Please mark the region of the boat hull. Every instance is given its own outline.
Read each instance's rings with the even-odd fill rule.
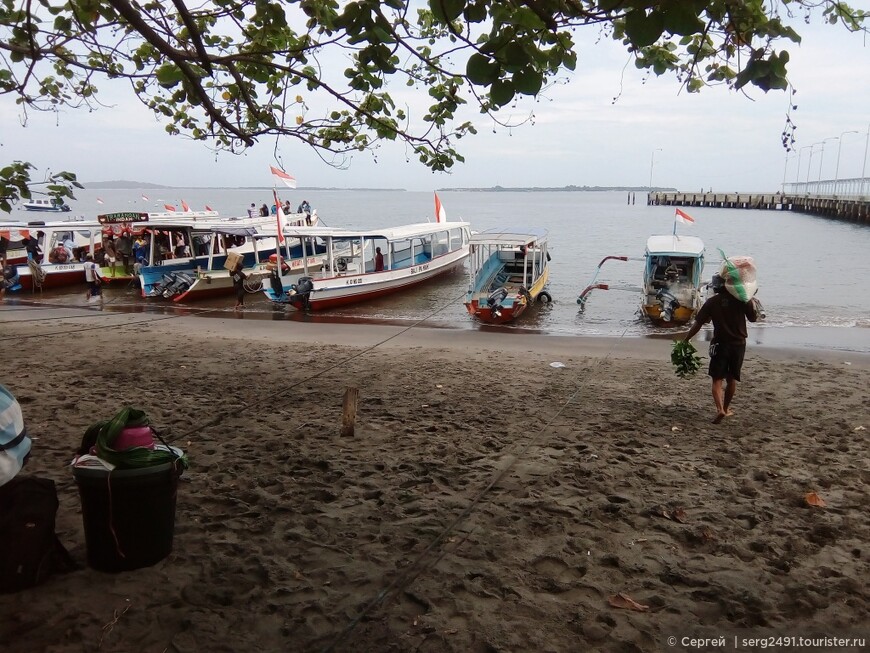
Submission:
[[[84,268],[82,262],[72,264],[50,264],[41,266],[45,276],[40,286],[43,289],[57,288],[81,284],[85,282]],[[17,266],[20,289],[24,291],[34,290],[34,279],[29,265]]]
[[[661,306],[657,305],[642,305],[642,313],[656,326],[666,328],[684,325],[690,322],[693,318],[696,312],[695,308],[683,307],[679,307],[675,309],[670,320],[665,320],[662,316]]]
[[[484,304],[480,304],[477,299],[465,304],[470,315],[482,322],[489,324],[505,324],[513,321],[520,317],[526,310],[529,305],[527,299],[522,297],[520,301],[516,301],[509,307],[502,306],[499,311],[495,311],[489,306]]]
[[[286,302],[297,310],[320,311],[367,301],[405,290],[435,277],[455,271],[463,266],[467,253],[460,258],[436,267],[431,264],[418,265],[410,268],[408,276],[389,278],[390,272],[355,275],[318,280],[306,304],[302,298],[291,295]],[[337,279],[343,281],[343,286],[334,286]],[[375,279],[386,275],[386,279]]]

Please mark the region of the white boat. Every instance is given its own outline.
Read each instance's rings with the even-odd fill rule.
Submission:
[[[84,283],[84,258],[87,253],[94,252],[99,248],[101,225],[95,221],[78,220],[74,221],[48,221],[26,222],[8,221],[0,224],[0,235],[15,243],[20,243],[23,238],[36,238],[41,252],[36,258],[29,257],[22,261],[10,258],[3,274],[7,281],[16,280],[7,290],[13,291],[46,289]]]
[[[210,297],[231,293],[232,287],[229,271],[225,269],[228,255],[232,253],[241,255],[245,271],[253,277],[257,276],[256,271],[276,250],[276,239],[263,238],[263,230],[270,229],[276,232],[276,215],[265,216],[222,218],[215,211],[190,212],[135,213],[125,212],[102,215],[97,218],[117,234],[128,232],[138,239],[131,260],[140,284],[142,297],[170,299],[177,302]],[[294,214],[283,219],[294,226],[307,225],[309,220],[317,220],[317,215]],[[103,275],[107,275],[106,268],[102,268]]]
[[[657,326],[670,327],[690,322],[703,302],[701,287],[705,248],[702,240],[698,237],[671,234],[650,236],[645,249],[641,312]]]
[[[227,252],[238,252],[242,257],[246,291],[257,292],[262,290],[264,281],[277,269],[280,249],[280,264],[284,274],[301,274],[306,267],[311,272],[319,271],[324,264],[323,248],[303,254],[301,240],[285,237],[283,246],[277,247],[276,230],[271,223],[275,216],[270,216],[270,224],[254,229],[247,228],[244,233],[230,225],[223,225],[212,230],[217,238],[244,235],[252,248],[249,257],[245,247],[230,247]],[[227,267],[227,256],[220,257],[212,253],[205,266],[197,267],[189,280],[182,278],[172,283],[170,293],[173,300],[178,302],[230,294],[234,288],[231,272]]]
[[[55,212],[70,212],[70,207],[61,200],[56,198],[33,198],[22,203],[22,207],[28,211]]]
[[[302,228],[284,229],[285,236],[301,239],[305,260],[313,253],[323,250],[324,262],[321,271],[311,270],[306,264],[300,274],[274,272],[262,290],[272,302],[290,305],[299,310],[318,311],[367,300],[406,289],[461,267],[469,254],[470,226],[465,221],[419,223],[373,230],[357,231],[328,228]]]
[[[551,301],[551,297],[545,289],[549,278],[549,264],[550,256],[547,249],[547,231],[543,229],[499,227],[471,235],[471,281],[465,304],[469,314],[482,322],[496,324],[511,322],[519,317],[530,305],[539,300]]]

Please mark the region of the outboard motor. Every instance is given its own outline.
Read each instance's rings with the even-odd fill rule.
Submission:
[[[501,303],[507,296],[508,292],[506,288],[501,287],[491,293],[487,298],[487,304],[490,308],[493,314],[497,317],[501,317]]]
[[[310,308],[309,302],[310,294],[313,290],[313,279],[310,277],[300,277],[296,284],[292,284],[290,292],[291,298],[302,302],[303,306],[306,310]]]
[[[194,281],[191,276],[183,272],[176,272],[171,275],[171,282],[163,289],[162,296],[166,298],[170,298],[187,290]]]
[[[168,273],[161,274],[161,281],[153,285],[151,291],[149,292],[149,296],[164,296],[164,291],[170,287],[174,281],[172,275]]]
[[[0,277],[0,287],[4,290],[12,289],[19,284],[20,277],[17,271],[17,267],[9,264],[7,264],[2,271],[2,277]]]
[[[656,299],[660,300],[661,308],[660,315],[661,319],[668,322],[672,320],[674,312],[680,305],[676,297],[666,288],[661,288],[656,294]]]
[[[179,294],[187,291],[195,281],[195,278],[189,274],[184,272],[176,273],[176,281],[173,287],[174,294]]]

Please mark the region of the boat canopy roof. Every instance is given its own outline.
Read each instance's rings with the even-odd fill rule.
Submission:
[[[344,239],[359,238],[373,239],[379,238],[391,241],[399,241],[457,228],[469,227],[469,223],[461,221],[453,221],[451,222],[430,222],[410,224],[373,230],[364,230],[358,231],[328,227],[285,226],[283,232],[285,236],[294,237],[310,237]],[[265,236],[276,236],[277,226],[273,218],[273,227],[259,232]]]
[[[670,235],[655,235],[648,238],[646,249],[647,254],[652,255],[678,255],[694,257],[698,257],[702,255],[705,249],[703,241],[699,237],[690,236]]]
[[[0,220],[0,230],[29,230],[34,232],[51,230],[56,231],[61,230],[66,231],[87,229],[92,227],[97,228],[102,226],[95,220],[71,219],[72,220],[32,221],[26,221],[16,220],[12,221]]]
[[[495,227],[484,231],[473,234],[470,241],[471,244],[478,244],[501,245],[515,247],[546,241],[548,233],[546,229],[535,227]]]
[[[203,220],[224,219],[220,217],[219,213],[215,211],[200,211],[178,212],[173,211],[157,212],[133,211],[125,211],[97,215],[97,220],[102,223],[109,224],[127,222],[148,222],[158,220],[164,220],[175,221],[186,224]]]

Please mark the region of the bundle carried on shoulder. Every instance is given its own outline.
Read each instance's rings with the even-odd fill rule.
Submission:
[[[179,449],[168,445],[154,428],[145,412],[127,405],[111,419],[98,422],[89,427],[85,433],[78,453],[80,456],[92,454],[118,468],[125,469],[148,467],[177,461],[184,469],[188,467],[188,457]]]
[[[741,302],[746,302],[753,298],[758,289],[756,266],[752,257],[748,256],[737,256],[727,257],[720,248],[720,253],[724,259],[719,274],[724,281],[726,291]]]

